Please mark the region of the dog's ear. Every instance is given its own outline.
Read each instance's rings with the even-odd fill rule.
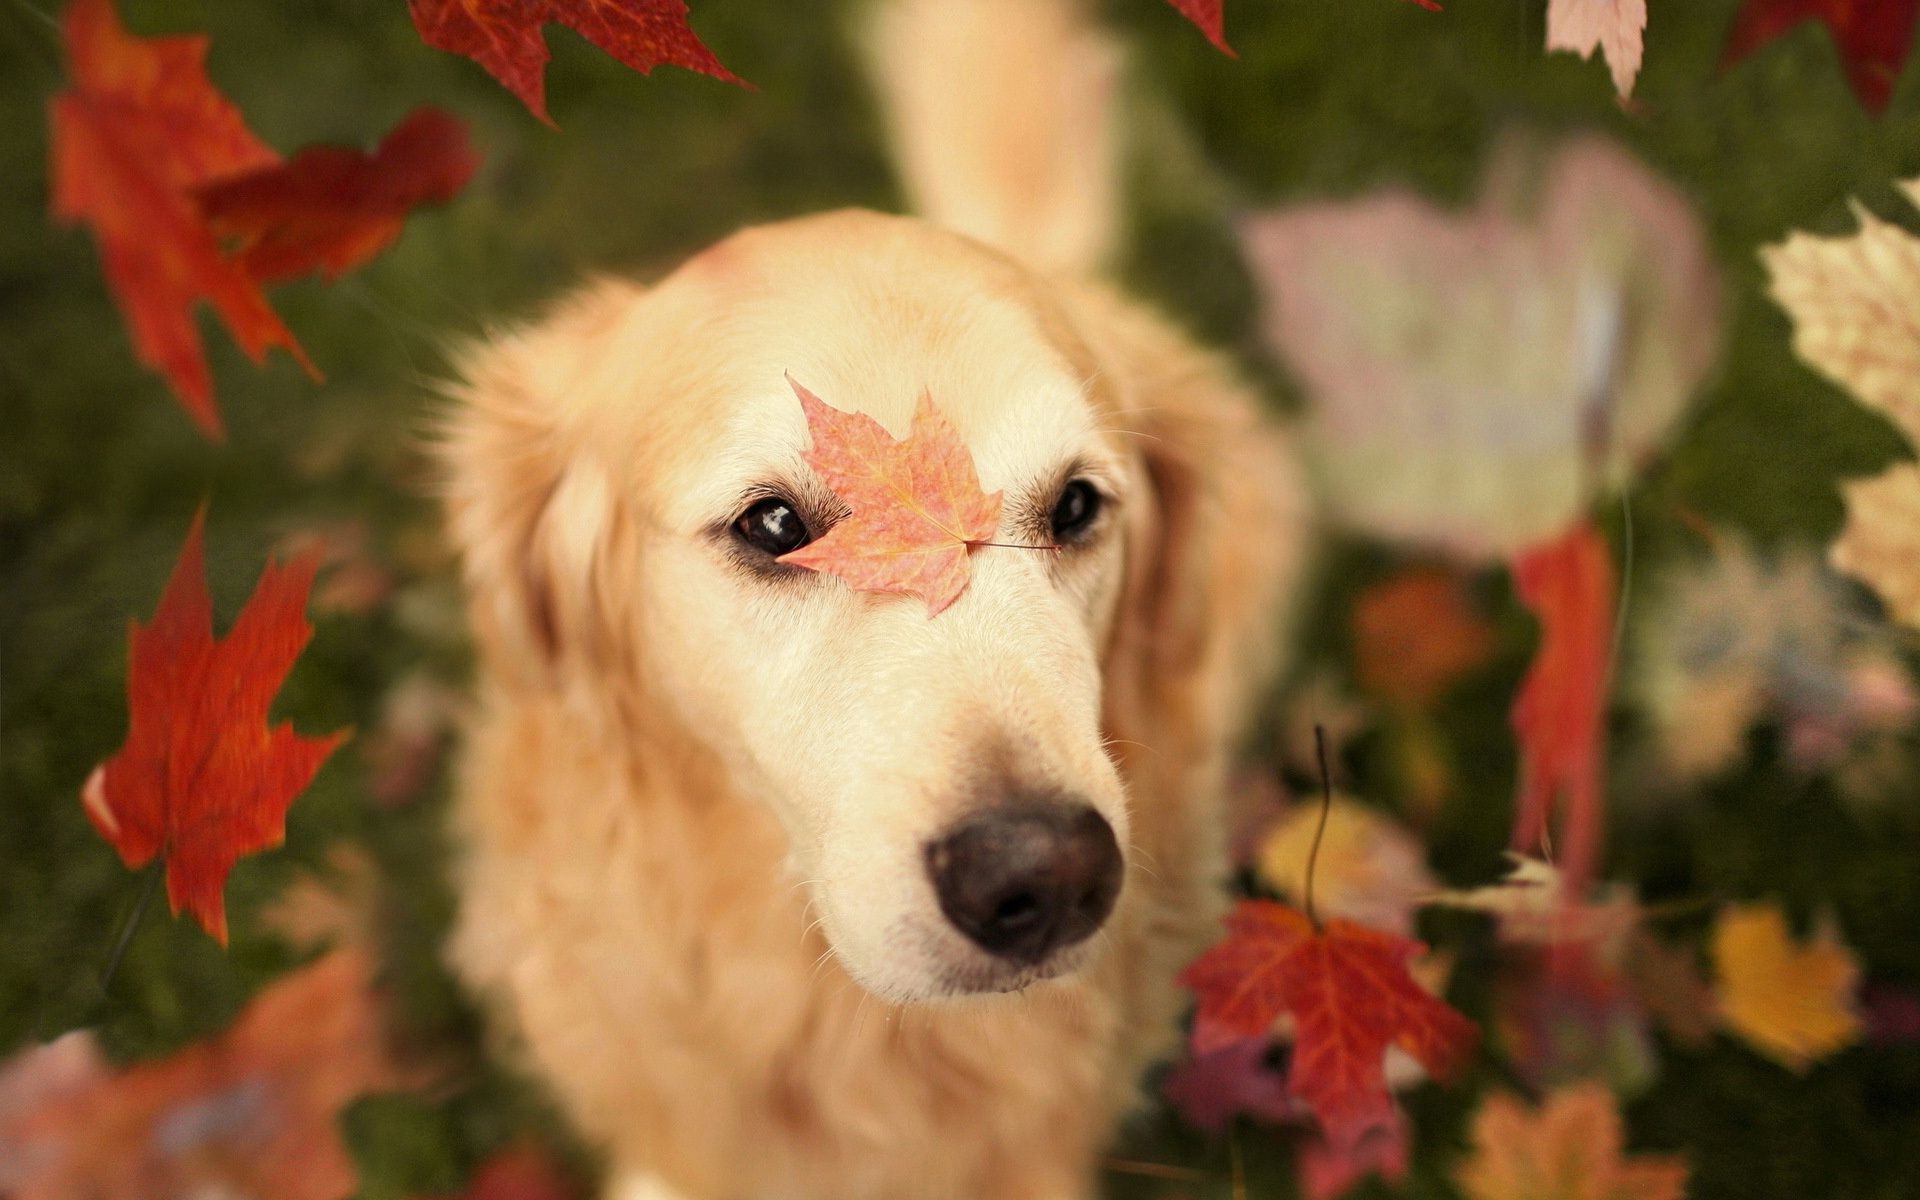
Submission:
[[[1129,503],[1127,576],[1105,662],[1107,731],[1124,761],[1129,742],[1142,747],[1125,764],[1137,790],[1197,798],[1219,794],[1230,752],[1256,698],[1272,680],[1281,638],[1313,533],[1302,475],[1282,435],[1228,368],[1149,316],[1113,305],[1099,306],[1090,338],[1124,427],[1136,443],[1150,488],[1140,504]]]
[[[462,561],[470,622],[480,652],[509,685],[551,689],[593,674],[575,668],[594,663],[603,675],[631,649],[620,642],[630,624],[612,610],[629,590],[618,585],[631,566],[632,540],[617,493],[619,475],[582,421],[594,354],[638,297],[635,287],[611,280],[589,287],[534,324],[485,339],[462,356],[450,411],[436,445],[450,532]]]

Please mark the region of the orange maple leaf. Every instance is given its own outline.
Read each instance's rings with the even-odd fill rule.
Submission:
[[[1305,913],[1272,901],[1242,900],[1227,919],[1228,936],[1185,969],[1180,981],[1195,992],[1198,1002],[1191,1040],[1198,1055],[1243,1039],[1266,1036],[1283,1011],[1295,1017],[1297,1033],[1287,1087],[1317,1115],[1329,1143],[1345,1148],[1392,1122],[1395,1110],[1383,1073],[1387,1048],[1398,1045],[1440,1079],[1452,1074],[1478,1042],[1474,1023],[1422,988],[1407,971],[1408,961],[1423,949],[1418,942],[1337,918],[1318,929]]]
[[[1684,1160],[1675,1156],[1626,1156],[1622,1123],[1615,1099],[1605,1086],[1588,1081],[1548,1095],[1540,1109],[1529,1111],[1518,1098],[1507,1094],[1489,1095],[1473,1119],[1474,1152],[1456,1173],[1460,1189],[1471,1200],[1683,1200],[1689,1170]]]
[[[544,67],[550,56],[541,31],[547,22],[566,25],[624,64],[646,75],[662,63],[680,66],[728,82],[749,86],[725,67],[689,28],[684,0],[409,0],[409,12],[422,39],[434,48],[471,57],[520,99],[537,118],[551,125],[544,98]]]
[[[1356,601],[1352,616],[1358,682],[1368,691],[1409,709],[1429,708],[1455,681],[1489,661],[1495,648],[1495,632],[1485,617],[1476,611],[1459,574],[1441,567],[1414,567],[1370,587]]]
[[[161,1196],[270,1196],[278,1200],[334,1200],[357,1193],[361,1183],[335,1123],[339,1111],[361,1094],[408,1088],[427,1081],[423,1072],[401,1066],[386,1051],[383,1004],[373,985],[374,965],[363,951],[342,949],[277,980],[255,997],[227,1031],[168,1057],[109,1073],[104,1067],[33,1104],[0,1115],[0,1184],[14,1200],[146,1200]]]
[[[954,427],[934,407],[930,396],[922,396],[907,437],[897,440],[869,415],[840,411],[789,377],[804,410],[812,439],[805,458],[851,512],[819,539],[785,555],[779,560],[836,575],[857,590],[916,594],[924,599],[932,617],[955,602],[969,582],[969,552],[992,538],[1000,519],[1003,494],[983,492],[970,454]]]
[[[204,581],[203,512],[197,516],[151,624],[131,628],[128,683],[129,733],[121,750],[92,773],[81,794],[93,825],[133,869],[163,855],[171,909],[190,911],[223,947],[228,939],[222,888],[237,858],[281,843],[286,812],[346,732],[316,738],[300,737],[286,723],[270,728],[265,721],[274,695],[312,634],[303,612],[318,558],[304,555],[284,567],[271,563],[224,641],[212,636],[212,606]]]
[[[1591,524],[1582,524],[1562,537],[1516,556],[1511,567],[1518,597],[1537,614],[1542,626],[1542,639],[1509,714],[1521,752],[1520,790],[1511,847],[1522,854],[1534,854],[1545,845],[1554,801],[1559,797],[1563,815],[1561,871],[1566,895],[1581,896],[1598,860],[1603,819],[1602,756],[1614,620],[1614,570],[1607,542]]]
[[[369,154],[350,147],[318,146],[305,148],[284,164],[271,165],[207,185],[197,197],[216,234],[236,240],[239,264],[256,282],[281,282],[319,269],[330,281],[377,255],[397,238],[411,209],[421,205],[447,203],[467,184],[479,163],[463,125],[450,115],[428,106],[415,110]]]
[[[187,411],[209,436],[221,437],[222,426],[213,402],[212,380],[192,310],[203,297],[213,305],[245,352],[257,363],[273,345],[286,348],[317,378],[315,368],[242,265],[227,259],[192,197],[195,190],[217,179],[274,166],[279,158],[250,132],[237,108],[213,87],[205,72],[206,37],[136,38],[126,33],[109,0],[73,0],[63,24],[74,85],[52,101],[52,205],[56,218],[90,224],[98,241],[108,282],[133,336],[139,360],[166,376]]]

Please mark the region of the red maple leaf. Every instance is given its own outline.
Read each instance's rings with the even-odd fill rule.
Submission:
[[[680,66],[724,81],[749,86],[721,64],[690,28],[684,0],[408,0],[410,14],[423,40],[432,47],[472,58],[522,101],[542,121],[551,124],[544,100],[544,70],[549,54],[541,29],[547,22],[566,25],[626,65],[646,75],[662,63]]]
[[[1603,817],[1602,756],[1614,620],[1614,570],[1607,542],[1591,524],[1583,524],[1564,536],[1516,556],[1511,566],[1518,597],[1539,616],[1542,638],[1509,717],[1520,745],[1520,788],[1511,847],[1525,854],[1541,853],[1546,847],[1552,808],[1557,797],[1562,805],[1561,870],[1565,895],[1581,896],[1597,862]]]
[[[171,909],[188,909],[222,946],[228,941],[222,887],[237,858],[283,841],[285,813],[334,748],[347,737],[344,731],[318,738],[300,737],[286,724],[269,728],[266,716],[274,695],[312,634],[303,612],[317,565],[316,556],[299,557],[284,567],[271,563],[225,639],[213,639],[211,602],[204,582],[203,513],[197,516],[151,624],[131,629],[128,679],[129,731],[125,745],[90,776],[81,794],[88,817],[132,869],[163,855]]]
[[[1749,0],[1734,22],[1723,57],[1723,67],[1741,61],[1756,49],[1810,19],[1827,25],[1839,52],[1847,77],[1863,105],[1877,116],[1885,110],[1910,51],[1920,0]]]
[[[1224,38],[1224,0],[1166,0],[1170,5],[1199,28],[1212,44],[1231,57],[1238,57]],[[1442,11],[1442,7],[1438,0],[1410,0],[1428,11]]]
[[[907,438],[897,440],[869,415],[838,410],[789,377],[804,410],[812,439],[805,458],[851,512],[820,538],[778,560],[836,575],[857,590],[906,593],[922,596],[932,617],[952,604],[969,584],[969,551],[988,542],[998,527],[1003,495],[983,492],[969,451],[951,424],[935,409],[930,396],[922,396]]]
[[[239,264],[256,282],[277,282],[318,270],[331,280],[377,255],[397,238],[411,209],[421,205],[446,203],[464,187],[479,164],[463,125],[447,113],[428,107],[415,110],[369,154],[350,147],[320,146],[304,148],[284,164],[271,165],[208,185],[197,195],[202,209],[217,234],[236,241]]]
[[[1395,1109],[1383,1075],[1386,1050],[1397,1045],[1423,1064],[1436,1079],[1451,1075],[1478,1042],[1474,1024],[1421,987],[1406,970],[1409,960],[1423,949],[1418,942],[1341,919],[1329,920],[1322,929],[1299,910],[1270,901],[1242,900],[1227,919],[1228,936],[1187,967],[1180,980],[1198,996],[1191,1043],[1196,1054],[1206,1054],[1243,1039],[1265,1036],[1283,1011],[1292,1015],[1298,1027],[1287,1087],[1316,1114],[1330,1143],[1346,1148],[1393,1121]]]
[[[361,1183],[336,1123],[340,1111],[362,1094],[409,1088],[428,1081],[423,1072],[402,1066],[387,1051],[383,999],[373,987],[374,965],[363,951],[342,949],[276,980],[252,1000],[229,1029],[166,1058],[111,1072],[98,1064],[83,1078],[26,1106],[0,1112],[0,1185],[13,1200],[147,1200],[165,1196],[269,1196],[277,1200],[335,1200],[358,1193]]]
[[[192,198],[195,190],[217,179],[274,166],[279,158],[250,132],[237,108],[213,87],[205,71],[206,37],[133,38],[120,23],[109,0],[73,0],[63,22],[73,85],[52,101],[52,204],[56,218],[90,224],[97,238],[110,288],[132,332],[139,359],[167,377],[188,413],[211,437],[222,435],[210,375],[192,311],[201,298],[211,303],[246,353],[257,363],[273,345],[284,347],[315,375],[314,367],[243,267],[227,258]]]

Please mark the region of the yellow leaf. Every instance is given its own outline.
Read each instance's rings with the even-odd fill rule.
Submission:
[[[1760,252],[1771,276],[1773,297],[1794,318],[1794,349],[1807,363],[1898,424],[1916,444],[1920,444],[1920,239],[1855,204],[1861,231],[1847,237],[1820,237],[1799,231]],[[1920,179],[1902,186],[1908,196],[1920,204]]]
[[[1844,488],[1848,516],[1846,525],[1831,549],[1832,566],[1869,584],[1895,619],[1920,629],[1920,467],[1903,463],[1872,479],[1848,483]]]
[[[1809,942],[1795,942],[1780,909],[1770,903],[1723,908],[1716,920],[1711,936],[1723,1026],[1766,1056],[1795,1071],[1804,1071],[1815,1061],[1859,1039],[1861,1027],[1854,996],[1860,970],[1854,955],[1840,940],[1830,921],[1823,922]]]
[[[1360,804],[1337,798],[1329,811],[1313,879],[1315,908],[1322,916],[1338,916],[1388,931],[1408,933],[1413,907],[1437,885],[1426,866],[1422,847],[1402,826]],[[1298,904],[1304,905],[1307,865],[1320,815],[1320,805],[1308,803],[1293,806],[1264,836],[1254,857],[1255,869],[1263,881]]]
[[[1474,1118],[1472,1135],[1475,1151],[1457,1173],[1458,1184],[1469,1200],[1683,1200],[1687,1175],[1686,1163],[1674,1156],[1623,1156],[1624,1134],[1613,1094],[1603,1086],[1587,1082],[1550,1095],[1542,1108],[1531,1112],[1511,1094],[1490,1094]]]

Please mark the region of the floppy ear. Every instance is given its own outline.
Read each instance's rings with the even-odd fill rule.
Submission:
[[[1212,837],[1230,751],[1243,733],[1253,703],[1274,677],[1280,641],[1313,533],[1302,475],[1281,432],[1225,365],[1149,315],[1112,304],[1098,304],[1089,338],[1116,399],[1121,426],[1134,433],[1151,491],[1142,504],[1129,504],[1127,577],[1105,663],[1105,721],[1136,798],[1136,817],[1176,842],[1183,836],[1171,823],[1189,821],[1186,836]]]
[[[510,686],[547,690],[614,673],[607,668],[631,658],[625,632],[632,627],[618,610],[631,589],[621,586],[632,566],[633,538],[617,494],[619,476],[582,422],[592,357],[639,294],[630,284],[606,280],[577,293],[542,320],[479,343],[461,358],[453,405],[435,449],[442,469],[448,526],[461,558],[471,626],[480,651],[496,677]]]

